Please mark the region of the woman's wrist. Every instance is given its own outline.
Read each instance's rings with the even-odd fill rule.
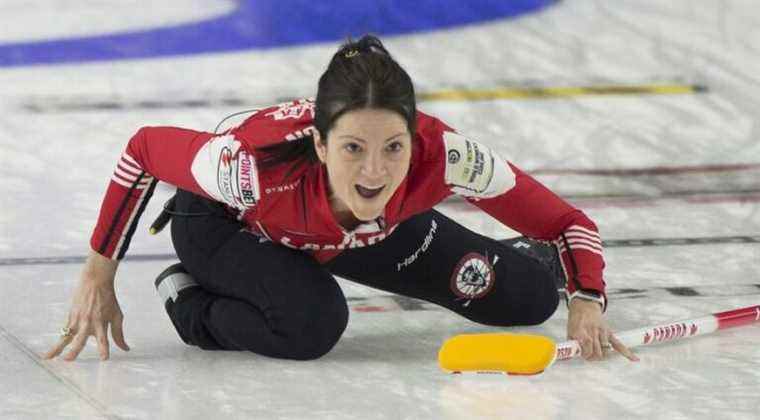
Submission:
[[[590,308],[598,308],[601,314],[603,310],[603,304],[600,302],[592,300],[588,300],[576,297],[570,300],[568,307],[571,311],[575,308],[581,308],[585,309]]]
[[[606,299],[604,295],[600,292],[588,289],[581,289],[583,290],[578,290],[568,296],[568,305],[574,301],[588,301],[597,303],[601,308],[604,313],[606,306]]]
[[[91,250],[86,260],[83,271],[83,278],[98,282],[108,282],[113,283],[119,262],[118,260],[113,260]]]

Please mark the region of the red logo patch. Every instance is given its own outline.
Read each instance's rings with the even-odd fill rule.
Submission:
[[[461,259],[454,270],[451,279],[451,289],[459,297],[468,301],[465,305],[466,307],[471,300],[481,298],[490,292],[494,284],[494,270],[491,264],[485,256],[477,253],[469,253]]]

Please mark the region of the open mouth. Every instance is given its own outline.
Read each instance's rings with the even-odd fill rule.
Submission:
[[[357,184],[356,183],[355,187],[359,195],[363,197],[368,199],[376,197],[380,192],[384,189],[385,185],[377,188],[367,188]]]

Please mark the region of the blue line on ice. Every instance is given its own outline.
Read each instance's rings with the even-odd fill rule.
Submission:
[[[13,67],[30,65],[144,58],[254,49],[263,49],[339,40],[351,35],[355,36],[370,32],[381,35],[394,35],[439,29],[517,16],[537,11],[553,3],[557,0],[415,0],[413,8],[407,0],[333,0],[329,2],[315,2],[311,0],[238,0],[236,9],[229,14],[204,21],[133,32],[41,41],[0,44],[0,67]]]

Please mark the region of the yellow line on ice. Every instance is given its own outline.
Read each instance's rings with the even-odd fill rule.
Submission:
[[[501,88],[473,90],[461,89],[442,90],[436,92],[422,93],[417,96],[420,101],[472,101],[502,99],[536,99],[604,95],[630,95],[669,94],[688,94],[704,92],[707,88],[697,85],[602,85],[600,86],[567,87],[525,88]]]

